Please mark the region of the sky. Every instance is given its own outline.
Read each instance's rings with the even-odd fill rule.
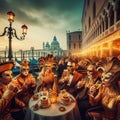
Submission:
[[[28,26],[28,29],[27,34],[25,40],[21,41],[17,40],[14,36],[12,39],[12,50],[15,51],[22,49],[25,50],[29,50],[32,46],[36,49],[41,49],[43,48],[42,44],[44,43],[42,42],[47,42],[51,43],[55,35],[60,44],[60,47],[65,50],[67,48],[66,45],[66,31],[70,31],[71,32],[75,31],[82,30],[81,19],[82,19],[83,1],[85,0],[0,0],[0,34],[2,34],[4,30],[5,27],[9,27],[9,23],[7,13],[9,11],[11,11],[15,13],[15,19],[12,25],[12,27],[17,30],[16,31],[19,38],[20,37],[22,32],[21,26],[24,24]],[[0,50],[5,50],[6,46],[8,49],[8,36],[2,36],[4,37],[0,37]]]

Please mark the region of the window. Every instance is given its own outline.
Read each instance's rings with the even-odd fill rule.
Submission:
[[[76,44],[74,42],[74,50],[76,48]]]
[[[69,49],[71,49],[71,44],[69,44]]]
[[[89,16],[88,25],[90,29],[91,24],[91,20]]]
[[[96,4],[94,0],[93,7],[93,20],[95,18],[96,14]]]
[[[87,28],[85,24],[85,34],[87,32]]]
[[[78,39],[81,40],[81,35],[80,36],[79,34]]]
[[[100,35],[102,31],[101,30],[101,24],[99,27],[100,31]]]
[[[90,0],[87,0],[87,6],[89,6],[90,2]]]
[[[102,32],[104,32],[104,21],[102,19]]]
[[[114,23],[114,14],[113,7],[111,7],[110,12],[110,25],[111,27]]]
[[[116,3],[116,8],[117,14],[116,18],[117,17],[116,19],[117,21],[120,20],[120,0],[118,0]]]
[[[71,40],[71,35],[69,35],[69,40]]]
[[[108,18],[106,14],[105,19],[105,25],[106,23],[105,29],[108,29]]]

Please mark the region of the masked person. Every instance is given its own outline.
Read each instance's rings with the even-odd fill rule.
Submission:
[[[16,91],[17,88],[17,92],[14,99],[15,101],[14,107],[18,109],[18,111],[13,113],[13,117],[17,120],[18,120],[24,119],[24,113],[23,108],[26,108],[28,105],[29,100],[34,93],[34,91],[36,88],[36,81],[32,74],[29,73],[29,62],[25,60],[23,60],[20,67],[20,74],[14,78],[14,80],[10,83],[8,87],[9,91]],[[22,116],[23,118],[21,118]]]
[[[100,102],[102,105],[104,109],[104,111],[95,111],[89,110],[89,115],[94,118],[98,119],[107,120],[119,120],[120,118],[120,71],[116,72],[115,74],[111,73],[107,73],[103,76],[105,76],[103,79],[101,88],[100,88],[98,93],[95,97],[94,95],[94,91],[95,93],[96,89],[95,87],[91,87],[90,91],[89,98],[91,105],[96,105]]]
[[[49,89],[51,89],[53,85],[54,79],[54,73],[52,71],[52,65],[49,63],[45,63],[40,73],[39,74],[38,78],[39,82],[39,85],[37,89],[39,91],[43,90],[44,88]]]
[[[60,89],[65,89],[74,96],[76,96],[77,92],[76,94],[77,90],[76,92],[76,86],[79,80],[80,81],[82,78],[82,74],[78,73],[76,70],[76,66],[75,62],[68,62],[67,65],[67,69],[64,70],[60,79],[58,82]]]
[[[92,107],[90,103],[89,102],[89,97],[88,95],[90,87],[94,85],[98,86],[101,82],[98,75],[98,71],[96,69],[94,65],[90,64],[89,66],[88,64],[87,70],[87,74],[82,80],[77,83],[77,88],[80,89],[78,94],[77,94],[76,98],[78,105],[81,115],[81,119],[83,120],[87,120],[85,118],[86,111],[90,108]]]
[[[14,65],[14,63],[12,62],[6,62],[1,64],[0,65],[0,120],[13,120],[13,119],[10,113],[10,107],[9,102],[11,102],[7,99],[10,99],[11,101],[12,97],[13,95],[14,97],[14,92],[11,93],[9,97],[9,93],[7,91],[8,85],[12,80],[12,69]]]
[[[0,99],[2,95],[6,89],[8,85],[12,80],[12,69],[14,65],[14,63],[12,62],[8,62],[0,64]]]
[[[107,64],[105,68],[106,68],[104,74],[102,76],[102,84],[97,95],[94,95],[95,91],[96,93],[97,88],[94,86],[93,85],[90,89],[89,97],[89,100],[92,106],[94,106],[100,103],[103,106],[104,110],[105,111],[97,111],[89,110],[89,114],[92,118],[105,120],[120,120],[120,61],[116,60],[118,59],[114,59],[108,63]]]

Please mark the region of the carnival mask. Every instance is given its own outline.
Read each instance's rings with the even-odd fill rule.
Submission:
[[[29,66],[21,66],[21,74],[25,76],[27,76],[29,73]]]
[[[105,85],[111,84],[110,83],[112,79],[113,74],[109,72],[107,73],[103,73],[102,76],[102,83]]]
[[[93,74],[94,70],[94,66],[93,65],[89,65],[87,69],[87,75],[90,76]]]
[[[8,84],[12,79],[12,71],[10,70],[6,70],[8,71],[4,71],[2,74],[2,78],[4,79],[4,82]]]

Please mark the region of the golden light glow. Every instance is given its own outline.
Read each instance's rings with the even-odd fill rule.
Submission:
[[[27,34],[27,31],[28,27],[26,25],[22,25],[21,29],[22,27],[22,34],[25,34],[23,35]]]
[[[7,13],[8,17],[8,21],[13,22],[14,22],[14,20],[15,14],[11,11],[10,11]]]
[[[118,31],[116,32],[111,35],[100,40],[92,45],[91,45],[88,47],[84,49],[83,48],[81,54],[85,56],[91,57],[94,56],[100,57],[107,56],[113,56],[119,54],[120,54],[119,51],[120,53],[120,46],[119,48],[120,44],[120,36],[119,38],[120,31]]]
[[[98,54],[98,58],[99,57],[105,56],[108,52],[110,55],[112,51],[120,51],[120,47],[117,46],[119,45],[109,43],[105,43],[105,44],[100,45],[102,46],[96,45],[92,46],[89,48],[88,48],[85,50],[81,52],[81,55],[85,56],[85,55],[90,57],[93,56],[97,56]],[[100,56],[100,55],[101,55],[102,56]]]

